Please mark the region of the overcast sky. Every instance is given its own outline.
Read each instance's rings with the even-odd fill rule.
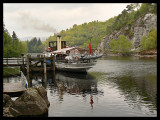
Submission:
[[[112,17],[116,16],[122,12],[122,10],[126,8],[126,6],[130,3],[112,3],[114,4],[108,3],[57,3],[28,3],[4,3],[3,6],[3,20],[6,28],[12,36],[12,32],[15,31],[19,39],[30,36],[33,37],[49,37],[50,35],[54,35],[54,33],[57,33],[61,31],[61,30],[65,30],[70,28],[75,24],[79,25],[84,23],[85,22],[90,22],[96,20],[101,21],[105,21]]]

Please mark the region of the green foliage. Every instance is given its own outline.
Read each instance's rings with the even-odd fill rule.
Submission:
[[[29,41],[27,41],[27,46],[29,54],[30,53],[39,53],[43,52],[45,48],[44,43],[43,45],[40,39],[40,37],[38,41],[36,37],[35,37],[33,38]]]
[[[20,68],[19,67],[11,68],[7,67],[3,67],[3,76],[11,76],[15,75],[20,74]]]
[[[15,32],[13,31],[12,39],[14,40],[18,40],[18,38]]]
[[[129,26],[130,27],[139,17],[143,16],[148,13],[155,13],[156,15],[157,11],[157,4],[155,3],[142,3],[142,5],[141,6],[137,3],[133,3],[135,4],[131,3],[133,4],[127,5],[126,9],[123,10],[118,16],[114,17],[115,19],[110,26],[107,26],[106,30],[107,28],[106,33],[108,34],[112,33],[115,30],[119,30],[123,27],[125,26]],[[134,9],[138,8],[137,9],[137,10]],[[138,7],[140,6],[140,8]]]
[[[113,53],[117,53],[118,49],[118,44],[117,40],[114,39],[110,41],[109,44],[110,48]]]
[[[121,34],[119,41],[118,39],[119,52],[123,54],[128,54],[130,52],[132,45],[131,41],[127,40],[126,36],[122,35]]]
[[[126,36],[122,35],[121,35],[119,39],[117,40],[114,39],[109,42],[110,50],[111,51],[114,53],[121,53],[123,55],[128,55],[130,52],[132,45],[131,41],[127,40]]]
[[[149,33],[147,38],[146,36],[142,37],[141,42],[142,50],[148,50],[153,49],[157,49],[157,30],[155,29]]]
[[[88,48],[88,44],[91,39],[91,44],[92,48],[96,48],[101,41],[102,38],[107,35],[112,33],[112,32],[116,30],[120,30],[123,27],[128,26],[129,28],[126,32],[125,36],[126,35],[130,35],[128,36],[131,37],[133,36],[133,32],[131,31],[131,27],[138,18],[146,14],[147,13],[156,13],[157,9],[157,4],[149,3],[143,3],[142,2],[141,7],[139,3],[133,3],[131,4],[126,6],[126,10],[125,8],[119,15],[109,19],[103,22],[98,21],[94,21],[87,23],[86,22],[80,25],[74,24],[72,28],[64,30],[63,30],[59,33],[62,37],[62,40],[67,41],[67,46],[76,46],[74,45],[84,48]],[[46,39],[45,46],[48,46],[48,42],[56,40],[56,34],[53,35]]]
[[[106,27],[112,24],[112,23],[115,18],[112,18],[104,22],[97,21],[93,21],[88,23],[86,23],[79,25],[74,24],[72,28],[66,30],[62,30],[59,34],[62,36],[62,40],[65,41],[67,41],[67,46],[78,46],[82,48],[87,48],[88,50],[88,44],[91,39],[91,46],[92,48],[96,48],[100,42],[102,38],[102,37],[106,35]],[[48,42],[51,41],[55,41],[57,36],[56,34],[52,36],[48,37],[45,43],[48,47]]]
[[[143,16],[147,13],[153,13],[157,14],[157,3],[143,3],[138,11],[139,11],[141,17],[142,16]]]
[[[24,42],[19,41],[19,40],[15,32],[13,30],[13,34],[12,37],[10,36],[7,29],[5,29],[5,25],[2,27],[4,27],[3,30],[4,28],[3,33],[3,57],[18,57],[22,54],[20,53],[26,53],[27,51],[26,44],[25,46]]]

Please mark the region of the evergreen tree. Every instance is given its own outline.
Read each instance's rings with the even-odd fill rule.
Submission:
[[[15,32],[13,30],[12,38],[13,40],[17,40],[18,38]]]
[[[44,49],[45,44],[43,45],[39,37],[38,41],[36,37],[35,37],[33,38],[29,41],[27,41],[27,46],[29,54],[30,53],[39,53],[43,52],[45,48]]]
[[[3,57],[19,57],[23,51],[23,53],[26,53],[27,51],[26,47],[25,45],[27,44],[24,44],[18,40],[18,38],[16,34],[15,35],[15,31],[14,33],[11,38],[11,36],[10,36],[7,30],[6,28],[5,30],[5,26],[4,24],[3,39]]]

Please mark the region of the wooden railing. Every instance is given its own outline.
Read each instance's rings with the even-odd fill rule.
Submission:
[[[3,66],[18,66],[26,64],[27,61],[25,61],[25,57],[20,57],[22,58],[19,57],[17,58],[3,58]]]

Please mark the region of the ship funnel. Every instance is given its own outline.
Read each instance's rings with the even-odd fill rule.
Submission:
[[[57,50],[60,50],[61,48],[61,35],[57,35]]]

